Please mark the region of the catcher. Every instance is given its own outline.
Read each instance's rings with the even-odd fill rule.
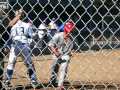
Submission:
[[[73,43],[71,39],[70,34],[73,30],[74,26],[74,23],[70,20],[65,24],[64,28],[64,32],[57,33],[50,41],[48,45],[49,45],[51,52],[52,50],[53,56],[54,61],[52,66],[51,77],[49,83],[50,84],[54,86],[58,86],[59,89],[64,89],[63,83],[67,73],[67,70],[70,59],[71,53],[71,51],[73,47]],[[58,72],[59,70],[59,78],[57,78]]]

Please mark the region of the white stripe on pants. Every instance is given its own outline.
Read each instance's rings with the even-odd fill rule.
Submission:
[[[68,63],[70,62],[67,61],[62,63],[61,63],[59,72],[61,73],[59,73],[58,86],[63,86],[63,83],[65,78],[67,74]]]
[[[62,86],[63,85],[64,80],[67,74],[68,63],[69,64],[70,56],[69,55],[64,55],[61,57],[61,60],[62,60],[61,63],[58,61],[57,63],[56,59],[59,60],[58,58],[55,58],[55,56],[52,57],[55,59],[53,66],[56,66],[57,64],[60,64],[60,68],[59,68],[59,78],[58,78],[58,86]],[[56,74],[58,73],[58,72],[54,71],[53,77],[55,77]],[[56,67],[53,68],[55,70],[54,68]],[[53,72],[53,69],[52,72]],[[55,74],[56,73],[56,74]]]

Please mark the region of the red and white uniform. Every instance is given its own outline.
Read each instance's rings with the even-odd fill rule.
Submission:
[[[70,54],[73,47],[73,43],[70,37],[68,37],[65,41],[65,36],[63,35],[67,34],[66,35],[72,31],[74,27],[74,23],[73,22],[69,22],[69,21],[65,24],[64,28],[64,32],[57,33],[53,36],[48,45],[50,46],[48,47],[51,47],[55,49],[57,48],[56,52],[57,50],[60,54],[60,56],[56,56],[54,52],[54,50],[52,50],[53,52],[53,57],[54,61],[52,66],[51,79],[50,81],[53,83],[55,83],[58,78],[58,85],[59,87],[64,85],[63,84],[63,83],[67,73],[67,70],[70,58]],[[59,70],[59,78],[56,76],[58,73],[58,68]]]

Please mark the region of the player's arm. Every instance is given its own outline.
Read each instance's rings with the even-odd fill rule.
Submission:
[[[14,14],[16,14],[14,18],[10,21],[8,26],[11,27],[16,24],[16,22],[20,19],[23,12],[21,8],[20,10],[16,11],[16,13]]]
[[[58,57],[61,55],[58,50],[58,48],[50,47],[50,48],[54,54]]]
[[[57,35],[57,33],[50,41],[48,45],[49,47],[52,52],[53,53],[58,57],[61,55],[57,47],[56,46],[57,42],[59,38]]]
[[[17,15],[17,16],[12,19],[14,20],[11,20],[8,26],[11,27],[16,24],[16,22],[20,19],[20,15]]]

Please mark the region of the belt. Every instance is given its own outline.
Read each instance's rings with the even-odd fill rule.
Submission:
[[[23,43],[20,41],[15,40],[14,42],[13,40],[13,44],[16,45],[16,44],[19,45],[25,45],[27,43]]]

